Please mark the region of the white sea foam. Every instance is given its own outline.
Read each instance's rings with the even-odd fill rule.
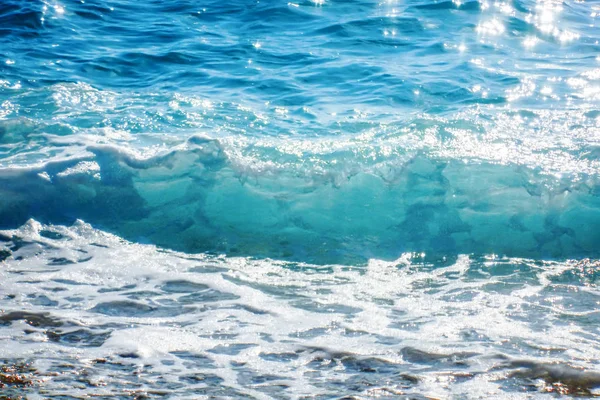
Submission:
[[[31,390],[49,396],[67,392],[73,395],[123,395],[129,390],[150,393],[164,392],[177,397],[214,396],[293,397],[339,394],[338,382],[345,382],[344,393],[368,396],[371,392],[421,394],[429,396],[477,398],[482,395],[497,397],[519,382],[506,360],[527,358],[536,362],[560,361],[590,368],[598,357],[595,308],[597,298],[592,261],[540,262],[523,259],[457,257],[450,260],[428,260],[426,255],[406,254],[392,263],[372,259],[366,267],[322,266],[277,261],[175,253],[128,242],[79,221],[71,227],[43,225],[32,220],[19,229],[1,232],[4,258],[0,274],[3,286],[0,358],[13,362],[21,358],[32,363],[38,381]]]

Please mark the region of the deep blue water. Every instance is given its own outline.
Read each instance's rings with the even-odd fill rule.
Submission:
[[[85,394],[125,395],[125,390],[156,390],[185,397],[185,388],[204,382],[192,396],[302,398],[333,398],[337,395],[393,397],[407,394],[449,398],[558,395],[557,379],[544,365],[557,362],[594,369],[598,357],[596,268],[600,245],[600,3],[592,1],[291,1],[5,1],[0,2],[0,225],[1,309],[2,342],[17,349],[0,353],[7,360],[28,362],[48,352],[47,364],[35,366],[46,375],[62,357],[110,357],[152,360],[180,385],[134,381],[132,371],[113,366],[95,373],[108,378],[105,393],[77,380],[35,385],[32,391],[42,396]],[[196,380],[180,374],[199,356],[213,375]],[[35,321],[9,312],[48,313],[64,322]],[[165,334],[184,346],[159,350]],[[150,325],[157,329],[149,338],[134,332],[130,344],[127,329],[144,331]],[[272,365],[285,365],[286,377],[271,378]],[[216,347],[194,342],[203,335],[216,338]],[[76,353],[71,346],[93,346],[95,353]],[[579,384],[566,389],[583,394],[593,385]],[[535,366],[511,361],[514,357],[535,359]],[[219,336],[222,323],[228,324],[231,336]],[[454,302],[467,302],[460,313]]]

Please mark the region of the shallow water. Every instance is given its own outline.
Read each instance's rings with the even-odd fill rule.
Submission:
[[[600,385],[596,279],[600,254],[600,5],[583,1],[361,1],[249,2],[16,1],[0,3],[0,350],[2,392],[36,398],[106,397],[255,398],[538,398],[566,395],[592,396]]]

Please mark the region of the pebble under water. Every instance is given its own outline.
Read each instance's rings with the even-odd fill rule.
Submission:
[[[594,1],[309,0],[296,2],[251,1],[5,0],[0,7],[0,398],[449,399],[594,397],[600,395],[600,293],[596,280],[600,275],[600,8]]]

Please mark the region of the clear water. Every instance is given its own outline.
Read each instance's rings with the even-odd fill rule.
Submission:
[[[324,399],[343,398],[537,398],[594,395],[600,383],[597,279],[600,253],[600,4],[592,1],[347,1],[317,0],[300,2],[116,1],[5,1],[0,3],[0,345],[2,395],[41,398],[123,397]]]

